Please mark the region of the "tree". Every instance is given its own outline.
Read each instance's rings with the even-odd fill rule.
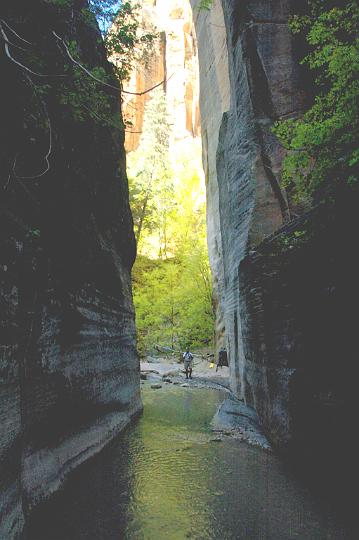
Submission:
[[[128,79],[135,64],[146,64],[151,56],[157,35],[153,27],[147,30],[140,23],[139,11],[140,6],[137,2],[129,1],[125,1],[107,0],[103,2],[99,0],[91,0],[90,5],[90,10],[95,14],[100,26],[104,32],[104,41],[108,57],[113,63],[119,80],[124,81]]]
[[[133,270],[133,286],[139,349],[142,355],[152,350],[155,345],[168,346],[176,349],[188,346],[195,347],[207,346],[213,339],[213,314],[211,281],[206,242],[205,202],[202,183],[196,174],[186,168],[174,174],[169,157],[168,141],[170,126],[166,119],[165,97],[159,93],[147,107],[143,131],[143,137],[138,150],[129,156],[129,161],[131,203],[134,213],[137,233],[141,215],[142,203],[148,195],[147,214],[142,223],[140,242],[138,248],[139,254]],[[159,176],[152,176],[151,194],[148,193],[148,184],[145,180],[149,171],[155,171]],[[135,170],[139,175],[132,175]]]
[[[293,32],[305,34],[311,52],[302,60],[315,73],[316,93],[314,102],[301,118],[278,122],[275,127],[275,132],[288,152],[283,164],[283,185],[293,190],[297,199],[311,196],[319,190],[328,189],[339,183],[353,184],[358,182],[359,151],[358,147],[359,133],[358,108],[359,102],[359,40],[358,36],[359,8],[357,1],[319,0],[309,0],[309,14],[302,16],[294,16],[290,24]]]
[[[153,93],[145,108],[143,127],[140,146],[137,150],[128,156],[128,162],[130,193],[130,201],[134,219],[136,239],[139,246],[142,241],[142,234],[145,227],[148,232],[157,231],[159,240],[158,249],[163,256],[167,256],[167,236],[168,217],[173,207],[173,174],[170,163],[169,146],[170,125],[167,110],[167,101],[162,89],[158,88]]]

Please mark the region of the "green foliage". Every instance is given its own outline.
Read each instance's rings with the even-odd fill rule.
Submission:
[[[145,228],[149,231],[158,230],[160,236],[166,240],[166,227],[168,217],[173,207],[174,186],[169,154],[169,138],[170,128],[167,110],[166,98],[161,88],[154,90],[145,109],[143,131],[140,148],[128,158],[128,162],[130,174],[130,200],[135,226],[136,240],[140,247],[142,240],[142,232]],[[159,246],[166,255],[167,245],[166,241]]]
[[[29,229],[28,234],[27,232],[27,237],[30,238],[36,238],[36,239],[40,238],[41,234],[39,229]]]
[[[187,346],[200,347],[211,343],[213,331],[213,314],[211,298],[211,279],[205,243],[201,243],[193,248],[193,252],[188,252],[184,258],[158,259],[154,261],[143,256],[139,256],[134,267],[133,276],[134,302],[136,310],[136,321],[139,351],[143,354],[152,349],[155,345],[166,346],[183,349]]]
[[[167,112],[166,99],[162,89],[156,89],[146,107],[143,131],[139,148],[128,156],[130,199],[134,220],[139,254],[133,270],[133,286],[139,351],[144,354],[156,345],[169,346],[173,348],[196,347],[207,345],[212,341],[213,323],[211,280],[207,253],[204,197],[199,196],[201,189],[199,177],[190,170],[174,172],[169,153],[169,141],[171,128]]]
[[[139,4],[128,1],[122,3],[114,19],[110,29],[105,36],[105,44],[108,56],[114,64],[118,77],[122,81],[128,79],[135,63],[142,63],[146,65],[152,53],[157,35],[152,27],[147,31],[143,29],[140,24],[139,11]]]
[[[309,4],[309,15],[292,17],[291,26],[293,33],[303,33],[310,47],[310,52],[303,60],[315,74],[317,93],[312,105],[301,118],[277,122],[274,131],[288,152],[283,165],[283,186],[293,189],[297,199],[310,196],[320,188],[345,181],[350,184],[358,182],[359,151],[358,147],[359,133],[358,108],[359,102],[359,40],[358,35],[359,7],[356,1],[341,2],[335,1],[311,0]]]
[[[200,10],[204,9],[206,10],[210,10],[213,4],[213,0],[201,0],[200,4],[198,9]]]
[[[62,50],[65,61],[60,69],[61,58],[52,58],[53,63],[63,73],[63,77],[53,79],[50,84],[42,84],[41,80],[33,83],[38,97],[45,100],[48,94],[55,94],[62,107],[64,116],[69,116],[78,122],[82,122],[89,119],[103,126],[120,128],[124,126],[119,114],[114,112],[116,85],[110,72],[106,72],[103,67],[86,65],[82,57],[82,52],[78,42],[74,40],[61,43],[58,39],[58,49]],[[139,9],[138,5],[130,1],[120,2],[116,0],[90,0],[87,6],[76,12],[76,6],[71,0],[45,0],[47,4],[64,13],[60,16],[66,17],[67,10],[72,6],[72,11],[84,24],[95,27],[99,24],[102,30],[104,42],[108,56],[116,63],[114,69],[121,82],[129,76],[134,63],[151,54],[151,45],[155,39],[155,35],[149,32],[145,33],[140,30]],[[34,55],[30,50],[26,63],[37,72],[41,73],[45,65],[42,53]],[[75,62],[63,50],[67,48]]]
[[[123,123],[118,113],[113,113],[113,101],[106,88],[94,79],[110,84],[113,83],[113,78],[109,77],[104,68],[99,66],[91,67],[86,65],[82,60],[76,41],[72,41],[67,44],[73,58],[84,66],[92,76],[91,77],[75,64],[71,63],[64,66],[65,71],[68,75],[67,80],[62,83],[57,90],[59,101],[64,107],[65,112],[78,122],[82,122],[90,118],[98,124],[110,127],[123,127]]]
[[[310,231],[306,228],[302,229],[298,229],[288,234],[280,236],[277,242],[278,247],[280,251],[286,252],[288,248],[291,249],[307,245],[312,235]]]

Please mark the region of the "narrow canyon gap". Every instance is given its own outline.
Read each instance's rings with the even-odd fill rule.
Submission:
[[[273,122],[280,119],[298,117],[305,108],[311,89],[311,77],[299,62],[305,44],[290,32],[288,18],[303,7],[299,1],[223,0],[213,2],[210,10],[196,10],[200,2],[192,1],[198,48],[200,76],[200,103],[204,169],[206,174],[208,243],[217,307],[217,344],[222,345],[222,335],[229,350],[231,389],[236,396],[255,409],[268,436],[279,452],[296,457],[322,485],[323,493],[348,492],[351,481],[351,468],[355,462],[352,434],[345,443],[338,433],[352,433],[355,360],[355,324],[351,314],[357,310],[352,291],[357,289],[355,274],[358,268],[352,247],[358,227],[357,195],[344,192],[338,195],[335,206],[299,204],[280,187],[283,149],[272,133]],[[345,497],[344,512],[351,506]],[[302,234],[307,242],[295,241]]]
[[[268,436],[277,449],[286,455],[295,455],[306,464],[313,460],[321,471],[324,486],[335,480],[328,472],[336,468],[335,478],[343,488],[350,479],[350,466],[346,466],[346,445],[332,433],[349,432],[354,405],[354,322],[349,312],[355,312],[355,302],[351,290],[356,289],[354,252],[352,248],[358,224],[355,197],[339,196],[334,207],[298,202],[280,185],[284,150],[271,130],[276,120],[299,117],[311,98],[312,78],[299,62],[305,47],[303,40],[293,35],[288,24],[290,16],[301,11],[302,3],[296,0],[268,1],[213,0],[210,9],[200,9],[200,0],[182,1],[147,0],[142,8],[146,20],[166,16],[170,22],[151,70],[146,73],[147,80],[138,75],[133,88],[140,91],[168,76],[169,95],[177,85],[179,97],[177,115],[178,127],[185,117],[190,127],[197,113],[196,86],[191,79],[192,67],[199,64],[199,97],[203,166],[206,181],[207,203],[207,235],[216,310],[216,350],[225,343],[229,353],[232,393],[255,409]],[[183,70],[174,76],[171,61],[184,48]],[[128,138],[130,146],[138,143],[138,134]],[[141,111],[135,121],[141,123]],[[306,241],[297,240],[302,235]]]

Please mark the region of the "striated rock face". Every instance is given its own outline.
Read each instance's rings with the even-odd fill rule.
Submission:
[[[126,84],[126,90],[136,93],[140,93],[164,81],[162,87],[166,95],[168,107],[168,111],[172,126],[170,137],[171,154],[184,155],[190,151],[195,161],[200,154],[199,80],[198,75],[198,63],[197,46],[192,17],[192,12],[189,0],[147,0],[141,4],[141,26],[149,31],[154,31],[158,33],[159,37],[153,52],[147,64],[139,63],[135,68],[130,79]],[[141,141],[141,133],[143,122],[145,104],[152,97],[150,92],[143,95],[134,95],[124,94],[123,110],[125,118],[134,124],[126,130],[125,148],[128,153],[136,149]]]
[[[279,187],[278,178],[280,173],[281,153],[278,145],[270,131],[273,121],[298,111],[301,105],[301,94],[298,88],[298,70],[294,57],[291,37],[287,22],[292,2],[266,2],[254,1],[244,4],[229,1],[223,2],[227,31],[227,40],[230,50],[231,109],[224,117],[220,132],[217,159],[217,169],[220,180],[219,192],[220,208],[227,211],[221,213],[221,228],[225,278],[225,323],[232,368],[232,388],[241,398],[246,396],[246,359],[243,348],[244,344],[242,333],[242,298],[238,289],[241,278],[239,274],[239,264],[248,251],[249,246],[254,246],[279,227],[288,215],[288,207],[284,196]]]
[[[1,187],[0,210],[0,281],[1,285],[0,354],[0,537],[10,539],[18,536],[31,509],[58,488],[72,469],[99,450],[124,427],[141,407],[139,391],[139,365],[135,345],[134,317],[131,293],[130,270],[136,254],[128,198],[121,133],[85,117],[81,121],[68,115],[67,110],[54,93],[46,97],[52,139],[48,173],[36,178],[46,167],[45,155],[49,145],[49,131],[46,118],[34,128],[30,119],[43,116],[43,107],[34,97],[34,87],[27,71],[10,60],[2,42],[0,50],[0,69],[2,74],[0,144]],[[41,2],[13,2],[9,0],[1,4],[1,18],[22,37],[33,44],[34,51],[41,51],[43,63],[37,68],[45,73],[61,73],[67,64],[63,50],[52,34],[52,29],[68,41],[76,39],[83,50],[81,59],[88,66],[101,66],[116,85],[96,28],[81,17],[82,1],[61,9]],[[30,58],[14,46],[10,52],[23,64]],[[27,47],[8,27],[4,27],[14,44]],[[114,115],[118,102],[117,93],[109,91],[109,98]]]
[[[329,442],[334,433],[340,430],[340,421],[349,418],[353,359],[353,327],[346,306],[353,304],[348,291],[356,286],[352,271],[347,276],[341,266],[344,260],[347,269],[355,266],[352,256],[353,231],[357,230],[354,206],[350,211],[348,201],[341,203],[341,208],[311,211],[295,221],[292,204],[280,187],[282,151],[270,130],[275,120],[297,115],[304,104],[303,77],[297,62],[298,50],[287,25],[290,14],[300,10],[300,2],[293,0],[272,1],[256,0],[214,0],[211,10],[198,10],[199,1],[192,0],[198,45],[200,72],[200,101],[204,163],[207,183],[209,251],[216,293],[218,297],[217,340],[225,339],[229,351],[231,388],[235,395],[256,409],[261,422],[272,442],[282,450],[297,450],[303,457],[315,449],[319,456],[331,445],[331,456],[339,455],[339,445]],[[344,367],[338,371],[336,364],[339,356]],[[331,214],[336,217],[332,221],[326,217]]]
[[[270,130],[275,120],[297,114],[303,105],[303,91],[292,38],[287,24],[289,16],[296,6],[294,1],[266,2],[259,0],[240,2],[233,0],[215,0],[210,11],[198,10],[199,1],[192,0],[198,43],[200,71],[200,97],[204,161],[207,184],[208,216],[208,243],[215,288],[218,298],[217,339],[220,344],[224,335],[229,354],[232,390],[237,396],[256,408],[261,420],[276,444],[285,444],[291,435],[289,388],[293,367],[283,362],[280,370],[272,372],[271,383],[266,382],[266,361],[261,364],[262,378],[253,369],[252,362],[255,356],[248,342],[249,332],[253,343],[257,340],[257,351],[266,346],[261,336],[249,323],[248,301],[257,286],[252,280],[250,272],[242,272],[241,263],[248,253],[291,218],[290,202],[279,186],[282,152]],[[266,392],[271,394],[271,400],[265,399]],[[276,407],[275,402],[281,403],[282,407]]]
[[[201,81],[201,118],[212,118],[203,112],[206,108],[217,111],[215,120],[206,120],[210,127],[204,126],[204,146],[208,148],[208,199],[209,245],[214,273],[218,288],[230,358],[232,389],[240,398],[245,396],[244,381],[245,360],[241,330],[241,312],[238,271],[240,262],[247,253],[249,246],[254,246],[274,231],[279,228],[290,212],[286,198],[279,186],[281,151],[271,132],[271,127],[276,119],[293,114],[301,107],[302,98],[298,81],[298,69],[294,56],[291,37],[287,24],[292,2],[269,2],[256,1],[240,2],[223,0],[215,2],[211,11],[199,13],[196,23],[199,46]],[[213,93],[209,104],[207,96],[214,87],[218,90]],[[213,48],[212,59],[208,52],[208,48]],[[222,43],[226,36],[227,50]],[[194,9],[200,2],[193,2]],[[226,67],[228,60],[228,76]],[[219,39],[222,45],[218,47]]]
[[[210,10],[199,10],[200,1],[192,0],[192,5],[197,36],[200,71],[200,104],[201,118],[203,163],[206,179],[207,205],[207,237],[209,256],[213,280],[213,296],[216,309],[216,324],[215,333],[217,350],[225,344],[225,332],[224,315],[225,311],[224,276],[219,198],[219,179],[217,173],[217,153],[219,132],[223,115],[230,107],[230,88],[228,60],[227,37],[222,7],[220,0],[215,0]]]
[[[310,470],[310,481],[319,481],[325,494],[339,495],[338,506],[345,506],[346,519],[354,519],[354,507],[344,495],[351,492],[355,482],[352,472],[357,460],[353,428],[355,424],[357,371],[356,319],[352,315],[356,310],[358,264],[352,248],[359,224],[357,211],[358,199],[352,193],[339,195],[335,205],[315,209],[287,225],[266,240],[240,263],[240,286],[242,335],[245,360],[245,401],[256,408],[263,425],[276,447],[294,456]]]

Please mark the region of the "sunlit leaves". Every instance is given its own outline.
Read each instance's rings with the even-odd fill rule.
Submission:
[[[128,156],[128,165],[131,207],[133,213],[139,253],[133,272],[133,286],[139,351],[144,354],[152,350],[155,345],[169,346],[176,349],[188,346],[204,346],[212,341],[213,328],[212,292],[206,242],[206,232],[204,199],[200,197],[201,187],[199,178],[190,168],[182,167],[181,172],[173,170],[170,151],[171,126],[167,111],[167,100],[161,88],[153,92],[145,110],[145,118],[139,148]]]
[[[359,128],[358,114],[359,98],[359,41],[358,37],[359,7],[357,2],[350,1],[343,3],[335,1],[327,2],[320,0],[309,1],[310,14],[303,17],[295,16],[290,23],[294,33],[304,33],[311,48],[310,52],[303,60],[316,75],[317,94],[311,107],[298,119],[279,122],[275,127],[275,132],[288,152],[283,165],[283,184],[293,190],[298,199],[311,195],[323,184],[328,185],[343,181],[353,184],[358,175],[358,150]]]

